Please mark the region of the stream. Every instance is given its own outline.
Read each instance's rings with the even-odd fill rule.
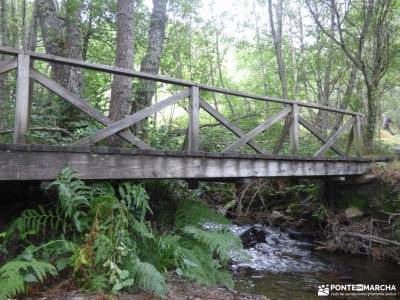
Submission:
[[[375,261],[366,257],[360,257],[342,254],[330,254],[313,250],[314,246],[309,243],[291,239],[288,234],[277,229],[269,227],[262,227],[267,233],[265,241],[245,250],[249,257],[246,261],[233,257],[234,263],[231,268],[237,273],[235,289],[239,291],[264,295],[271,299],[321,299],[317,295],[318,285],[325,284],[395,284],[397,289],[400,289],[400,266],[382,261]],[[230,225],[229,229],[236,234],[239,235],[250,227],[250,225]],[[387,296],[382,299],[395,299]],[[348,299],[358,299],[353,296]]]

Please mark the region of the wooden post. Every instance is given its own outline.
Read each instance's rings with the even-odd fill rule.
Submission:
[[[199,149],[199,110],[200,106],[199,101],[199,88],[196,86],[192,86],[190,89],[189,115],[188,136],[188,150],[191,151],[198,151]]]
[[[290,127],[290,141],[291,153],[295,155],[298,151],[299,147],[299,109],[297,103],[292,104],[292,111],[291,115],[292,121]]]
[[[26,144],[26,133],[28,129],[29,110],[29,86],[30,78],[29,80],[30,59],[29,55],[22,54],[18,54],[18,60],[16,92],[16,110],[15,114],[14,137],[14,144]]]
[[[354,120],[353,128],[354,142],[356,156],[361,157],[363,153],[363,141],[361,125],[361,116],[359,115],[353,116]]]

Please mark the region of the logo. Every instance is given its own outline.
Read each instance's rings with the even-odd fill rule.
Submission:
[[[329,285],[319,285],[318,288],[318,296],[329,296],[330,288],[329,290]]]
[[[320,296],[397,296],[397,290],[395,284],[324,284],[322,285],[318,285],[317,295]]]

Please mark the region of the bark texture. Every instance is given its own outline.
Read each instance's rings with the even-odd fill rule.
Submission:
[[[58,2],[53,0],[36,0],[37,11],[45,48],[47,53],[74,58],[78,59],[82,59],[82,37],[81,26],[82,0],[68,0],[64,2],[66,14],[63,18],[58,7]],[[53,79],[71,92],[79,96],[82,94],[82,83],[83,79],[81,70],[77,68],[53,63],[51,67]],[[60,127],[69,128],[71,123],[79,121],[82,116],[81,112],[75,108],[63,103],[60,107],[60,119],[58,122]]]
[[[6,106],[8,98],[7,78],[7,74],[0,74],[0,107],[1,111],[0,118],[0,129],[3,129],[7,127],[8,123],[6,110]],[[1,0],[1,9],[0,13],[1,23],[0,22],[1,30],[1,46],[7,46],[8,44],[7,18],[7,6],[6,0]],[[6,58],[1,54],[1,61]]]
[[[117,33],[116,56],[115,64],[117,67],[121,67],[129,69],[133,68],[134,53],[133,42],[133,17],[135,0],[118,0],[117,7]],[[128,77],[119,75],[115,75],[113,79],[112,85],[110,109],[109,117],[113,120],[119,120],[121,119],[130,113],[132,104],[132,80]],[[114,136],[109,139],[109,143],[115,146],[119,146],[123,140],[116,136]]]
[[[167,0],[153,0],[153,7],[150,22],[148,43],[146,53],[141,63],[141,67],[140,71],[155,74],[159,73],[161,57],[164,45],[165,37],[165,28],[167,20],[166,8],[167,6]],[[153,81],[142,80],[138,88],[137,99],[133,108],[134,112],[140,110],[150,105],[153,97],[156,91],[156,83]],[[137,134],[142,137],[146,137],[147,125],[147,120],[139,123],[136,129]]]
[[[288,100],[288,88],[286,70],[283,56],[282,47],[282,22],[283,0],[278,0],[276,7],[276,26],[275,24],[272,0],[268,0],[268,7],[270,24],[271,30],[271,34],[273,39],[278,69],[278,72],[281,84],[282,97]]]

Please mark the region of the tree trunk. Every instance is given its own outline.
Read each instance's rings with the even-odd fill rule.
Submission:
[[[83,44],[82,23],[82,18],[81,14],[82,12],[83,0],[68,0],[66,4],[66,26],[67,34],[66,32],[67,48],[68,46],[67,53],[68,57],[83,60],[82,48]],[[69,67],[68,77],[68,90],[78,96],[82,96],[83,90],[83,78],[82,69],[75,67]],[[81,121],[84,115],[80,110],[71,105],[67,104],[63,112],[64,117],[68,123]],[[70,126],[64,126],[68,128]]]
[[[357,74],[358,70],[356,66],[352,64],[350,71],[350,75],[343,98],[342,102],[340,103],[339,108],[343,109],[347,109],[351,97],[353,93],[354,88],[357,77]],[[337,114],[336,120],[332,130],[332,132],[336,132],[339,128],[343,120],[344,116],[343,114]]]
[[[334,50],[333,45],[329,45],[326,56],[326,61],[324,65],[324,77],[323,82],[319,91],[319,95],[318,104],[322,106],[329,106],[329,100],[331,92],[331,75],[332,65]],[[328,115],[327,111],[319,110],[317,117],[317,124],[320,128],[321,132],[326,133],[329,125],[328,122]],[[331,13],[330,20],[330,34],[334,34],[335,26],[335,17],[333,9],[329,12]]]
[[[82,59],[82,43],[81,22],[82,0],[68,0],[64,3],[66,10],[66,18],[60,17],[60,13],[55,0],[37,0],[36,4],[45,48],[47,53],[79,59]],[[65,66],[61,64],[53,63],[51,67],[53,79],[71,92],[79,96],[82,94],[82,84],[83,78],[80,70],[74,67]],[[59,113],[60,117],[58,121],[58,126],[64,128],[71,128],[72,123],[80,120],[82,115],[79,110],[67,103],[63,102],[59,107]]]
[[[255,2],[253,2],[252,12],[254,16],[255,21],[256,39],[256,45],[258,56],[258,58],[263,85],[263,91],[264,95],[268,95],[268,87],[267,74],[267,70],[266,63],[264,58],[265,48],[264,50],[261,44],[261,40],[259,24],[259,17],[257,14],[255,6]],[[265,112],[267,118],[268,116],[268,103],[266,100],[265,105]]]
[[[378,97],[376,96],[378,92],[377,90],[377,86],[367,86],[367,120],[365,130],[365,146],[367,153],[371,153],[373,150],[373,143],[375,135],[378,111]]]
[[[82,50],[83,38],[81,28],[82,19],[81,15],[83,2],[82,0],[68,0],[66,6],[67,4],[67,27],[66,25],[67,33],[68,55],[69,57],[82,60],[83,59]],[[69,77],[69,83],[68,90],[81,97],[82,93],[82,89],[83,77],[82,73],[80,69],[75,67],[71,67]]]
[[[271,33],[273,40],[274,44],[279,77],[280,78],[281,86],[282,98],[288,99],[288,89],[287,82],[286,69],[283,57],[282,48],[282,32],[283,4],[283,0],[279,0],[276,11],[277,19],[277,31],[275,27],[274,17],[272,5],[272,0],[268,0],[268,5],[269,17],[270,21]],[[277,142],[273,152],[274,154],[278,154],[283,145],[284,141],[286,137],[285,130],[283,130]],[[290,122],[290,116],[286,116],[284,120],[284,128],[288,127]]]
[[[270,18],[271,34],[273,39],[275,50],[279,76],[281,84],[282,96],[283,98],[288,99],[288,86],[287,81],[286,70],[282,50],[282,32],[283,4],[283,0],[278,0],[276,11],[277,18],[276,23],[277,27],[275,30],[275,24],[272,6],[272,0],[268,0],[269,20]]]
[[[307,80],[306,75],[307,77],[305,65],[306,60],[305,49],[304,36],[303,23],[303,19],[301,11],[301,7],[299,7],[298,11],[299,21],[299,25],[298,23],[299,29],[300,48],[301,54],[301,60],[299,72],[298,71],[296,82],[294,94],[294,98],[297,98],[300,90],[300,80],[304,81],[303,82],[306,99],[308,99],[308,91]]]
[[[10,38],[11,38],[9,42],[10,45],[13,45],[14,48],[19,48],[19,32],[18,23],[17,8],[16,6],[20,4],[16,1],[11,1],[11,22]]]
[[[45,48],[47,53],[62,56],[67,56],[67,46],[65,37],[63,35],[63,25],[60,18],[58,18],[57,6],[54,0],[37,0],[36,5],[37,5],[40,25]],[[53,79],[63,86],[63,87],[68,88],[68,68],[60,64],[53,63],[51,65],[52,75]]]
[[[118,0],[117,7],[117,32],[116,55],[115,65],[118,67],[122,67],[128,69],[133,69],[134,50],[133,45],[133,24],[134,4],[134,0]],[[112,84],[110,110],[109,117],[115,121],[119,120],[126,116],[130,113],[132,104],[132,83],[131,78],[125,76],[115,75]],[[114,135],[115,136],[110,137],[109,142],[111,145],[118,146],[122,145],[122,139]]]
[[[159,72],[161,56],[163,50],[165,38],[165,29],[167,18],[166,10],[167,0],[153,0],[153,8],[150,21],[149,34],[148,43],[146,53],[141,63],[141,71],[153,74],[158,74]],[[138,94],[137,101],[133,107],[134,111],[140,110],[150,105],[156,89],[156,82],[147,80],[142,80],[138,90]],[[146,137],[147,123],[147,119],[137,124],[136,129],[137,133],[142,137]]]
[[[7,80],[7,74],[0,74],[0,110],[1,108],[0,117],[1,117],[0,122],[0,129],[3,129],[7,127],[8,123],[7,117],[8,117],[6,106],[7,106],[8,95]],[[8,44],[7,15],[6,0],[1,0],[1,9],[0,13],[1,21],[1,46],[7,46]],[[1,61],[6,58],[2,55],[1,55]]]

